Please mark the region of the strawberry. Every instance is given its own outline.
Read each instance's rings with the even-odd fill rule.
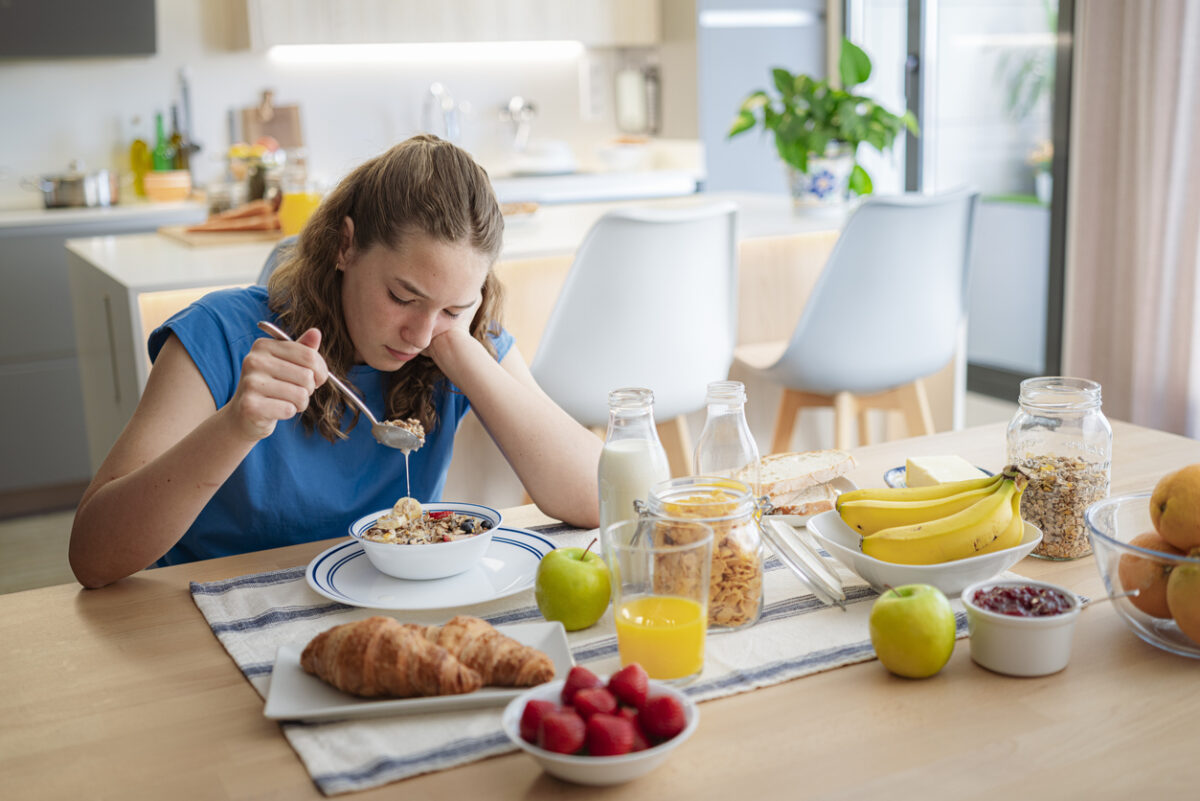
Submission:
[[[673,696],[661,695],[648,698],[639,713],[639,723],[649,739],[660,741],[669,739],[680,733],[686,726],[686,717],[681,703]]]
[[[552,701],[535,699],[528,702],[523,711],[520,722],[520,736],[528,742],[536,744],[540,723],[547,714],[553,711],[557,711],[559,707]]]
[[[562,704],[567,705],[572,704],[575,693],[581,689],[599,687],[603,686],[603,681],[587,668],[580,666],[573,666],[568,672],[562,692]]]
[[[634,739],[632,751],[637,751],[644,750],[650,747],[647,738],[641,728],[641,725],[638,719],[639,715],[639,711],[633,707],[623,706],[618,709],[617,715],[630,721],[634,728]]]
[[[578,690],[573,699],[573,708],[586,720],[596,713],[604,713],[609,714],[615,712],[617,707],[616,698],[606,688],[599,687],[595,688],[586,688]]]
[[[645,670],[636,662],[630,664],[613,674],[610,678],[607,686],[609,691],[622,703],[640,709],[646,701],[648,690],[648,676]]]
[[[589,753],[593,756],[609,756],[629,753],[633,748],[635,737],[635,729],[631,722],[621,716],[603,713],[595,713],[586,723],[586,740]]]
[[[537,745],[546,750],[558,753],[571,754],[578,752],[583,746],[585,742],[586,725],[581,717],[571,709],[565,709],[550,712],[543,717],[538,730]]]

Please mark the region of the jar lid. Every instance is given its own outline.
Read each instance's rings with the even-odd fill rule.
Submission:
[[[769,516],[763,518],[762,532],[765,540],[780,559],[798,578],[812,589],[814,596],[827,605],[836,605],[844,608],[845,595],[843,583],[834,571],[827,565],[817,549],[805,540],[805,536],[783,521]]]

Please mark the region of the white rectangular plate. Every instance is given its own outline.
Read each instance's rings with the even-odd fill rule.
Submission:
[[[484,687],[472,693],[456,695],[399,699],[363,699],[344,693],[304,671],[300,666],[300,656],[306,643],[289,643],[278,648],[263,716],[269,719],[313,721],[376,717],[435,712],[487,706],[502,706],[528,688]],[[516,640],[545,652],[555,664],[555,679],[564,679],[573,663],[563,626],[558,621],[496,626],[497,630]]]

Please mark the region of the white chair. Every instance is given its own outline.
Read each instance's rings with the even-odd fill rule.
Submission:
[[[293,248],[298,240],[298,235],[292,235],[283,238],[272,248],[256,281],[257,285],[266,286],[270,276],[279,265],[289,250]]]
[[[965,315],[967,272],[973,219],[979,193],[962,190],[938,195],[907,195],[867,198],[848,221],[803,310],[789,342],[740,347],[736,355],[739,362],[782,385],[785,390],[776,421],[771,452],[788,451],[797,415],[804,407],[835,407],[835,448],[850,448],[856,417],[861,445],[871,441],[868,413],[873,409],[902,411],[910,437],[935,432],[922,379],[946,366],[956,354]]]
[[[580,246],[543,333],[531,366],[532,374],[550,397],[582,424],[603,432],[608,420],[607,394],[613,389],[628,386],[646,386],[655,393],[655,417],[674,476],[691,473],[691,443],[685,416],[704,407],[708,382],[727,379],[737,335],[737,261],[736,204],[728,202],[670,208],[630,208],[609,212],[595,223]]]

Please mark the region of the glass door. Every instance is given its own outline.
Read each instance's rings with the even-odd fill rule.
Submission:
[[[868,89],[890,104],[897,97],[918,117],[922,135],[908,138],[902,151],[867,169],[890,175],[881,191],[943,191],[967,185],[982,192],[975,225],[968,308],[967,383],[970,390],[1015,402],[1020,379],[1060,371],[1065,193],[1054,191],[1065,184],[1070,77],[1070,32],[1074,0],[846,0],[846,35],[869,52],[876,68]]]

